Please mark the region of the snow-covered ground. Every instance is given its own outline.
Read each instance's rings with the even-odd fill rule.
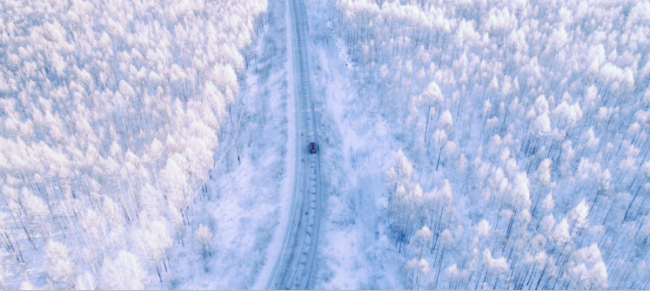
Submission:
[[[274,1],[272,6],[269,10],[270,14],[275,21],[276,31],[274,41],[279,43],[283,40],[286,49],[281,51],[285,56],[285,73],[284,77],[286,82],[285,102],[286,106],[285,111],[287,120],[286,125],[286,153],[283,166],[287,169],[284,176],[280,192],[282,199],[280,207],[279,222],[267,251],[266,258],[263,269],[257,277],[256,282],[251,288],[256,290],[265,289],[270,280],[275,268],[277,267],[278,259],[281,254],[282,248],[286,240],[288,223],[290,222],[290,209],[295,182],[296,172],[296,117],[294,103],[295,105],[295,97],[292,89],[294,77],[292,69],[291,47],[287,44],[291,43],[290,34],[287,30],[290,26],[290,21],[287,16],[287,13],[282,14],[282,11],[288,11],[287,3],[283,1]],[[279,23],[284,20],[284,27]],[[283,39],[284,36],[288,39]]]
[[[309,23],[309,69],[320,144],[323,210],[311,288],[328,289],[650,289],[650,1],[562,1],[304,0]],[[198,1],[66,2],[6,0],[0,3],[0,241],[0,289],[138,288],[161,289],[260,289],[266,287],[278,264],[289,226],[296,176],[297,137],[293,70],[288,35],[287,1]]]
[[[331,184],[331,190],[328,202],[328,215],[325,223],[324,240],[321,250],[321,268],[315,289],[391,289],[396,287],[394,283],[399,266],[394,263],[400,259],[386,249],[394,248],[379,224],[387,202],[380,194],[382,190],[381,168],[391,154],[385,126],[381,121],[354,112],[356,95],[349,81],[350,72],[348,58],[340,49],[338,41],[334,40],[328,44],[321,43],[321,47],[317,50],[322,70],[316,73],[324,88],[322,97],[327,96],[326,103],[330,110],[326,120],[330,122],[328,149],[323,159],[328,161]]]
[[[317,103],[320,107],[322,160],[326,193],[326,214],[324,218],[317,278],[313,289],[390,289],[399,288],[396,282],[403,259],[392,251],[395,247],[382,227],[387,202],[382,193],[384,165],[392,161],[391,141],[386,124],[381,118],[364,113],[364,101],[358,98],[357,85],[353,80],[353,63],[348,56],[341,39],[337,36],[328,17],[332,12],[325,1],[307,1],[313,41],[312,53],[313,73]]]
[[[243,109],[242,126],[238,140],[238,148],[230,156],[230,173],[224,161],[212,171],[214,179],[208,182],[207,194],[209,198],[195,205],[194,226],[201,223],[212,226],[214,234],[212,255],[203,259],[199,253],[189,249],[178,254],[179,271],[174,274],[178,289],[263,289],[280,250],[290,208],[294,174],[293,121],[292,114],[293,108],[288,85],[288,73],[285,67],[287,58],[285,15],[285,3],[281,1],[269,1],[268,22],[257,43],[257,54],[247,71],[246,83],[248,87],[241,97]],[[241,164],[237,162],[236,155],[240,156]]]

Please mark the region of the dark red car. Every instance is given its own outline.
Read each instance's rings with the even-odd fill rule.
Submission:
[[[317,146],[315,142],[310,142],[308,148],[308,149],[311,154],[315,154],[319,151],[318,150]]]

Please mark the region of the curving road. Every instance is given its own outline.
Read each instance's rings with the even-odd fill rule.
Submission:
[[[318,142],[318,137],[312,93],[309,74],[307,45],[308,25],[305,8],[303,0],[287,0],[289,8],[290,28],[289,35],[292,65],[295,108],[296,142],[296,173],[290,218],[281,250],[267,285],[266,289],[309,289],[312,277],[312,271],[317,250],[322,204],[320,162],[320,154],[309,154],[306,147],[310,141]]]

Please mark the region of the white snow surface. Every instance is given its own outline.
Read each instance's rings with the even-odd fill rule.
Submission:
[[[289,68],[293,68],[292,48],[290,45],[286,45],[286,52],[285,79],[287,83],[286,100],[287,105],[285,110],[287,118],[286,129],[287,127],[287,134],[286,153],[283,166],[287,169],[283,180],[280,194],[281,198],[279,224],[277,228],[274,232],[272,240],[268,247],[267,256],[264,266],[251,289],[261,290],[265,288],[270,279],[273,269],[277,267],[277,261],[283,246],[289,221],[291,203],[296,174],[295,162],[296,158],[296,149],[295,145],[296,139],[296,121],[295,106],[292,106],[295,102],[294,90],[288,90],[294,86],[293,81],[294,80],[293,71]],[[276,26],[280,24],[281,9],[288,11],[289,8],[280,8],[288,4],[279,0],[271,12],[273,16],[277,19]],[[287,38],[284,44],[291,44],[291,33],[287,33],[287,29],[291,26],[288,12],[284,14],[284,34]],[[277,34],[274,39],[278,41],[282,40],[281,34]],[[281,33],[283,30],[278,29],[278,33]]]
[[[322,289],[649,289],[650,281],[650,1],[569,1],[305,0],[310,28],[309,59],[319,135],[324,210],[311,288]],[[133,1],[132,5],[116,1],[28,2],[7,0],[0,3],[0,150],[0,289],[262,289],[267,285],[285,238],[295,176],[295,121],[292,72],[285,1],[189,1]]]

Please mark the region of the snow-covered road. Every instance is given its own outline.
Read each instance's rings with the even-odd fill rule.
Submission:
[[[308,26],[304,4],[302,0],[288,0],[288,17],[290,24],[288,31],[289,65],[295,108],[295,119],[296,133],[295,144],[296,150],[294,196],[292,202],[290,219],[283,242],[281,251],[267,285],[267,289],[309,289],[312,276],[312,270],[316,254],[322,209],[322,204],[320,162],[320,155],[309,154],[306,147],[310,141],[318,142],[318,134],[316,125],[314,104],[311,99],[313,94],[310,82],[307,47],[307,34]]]

